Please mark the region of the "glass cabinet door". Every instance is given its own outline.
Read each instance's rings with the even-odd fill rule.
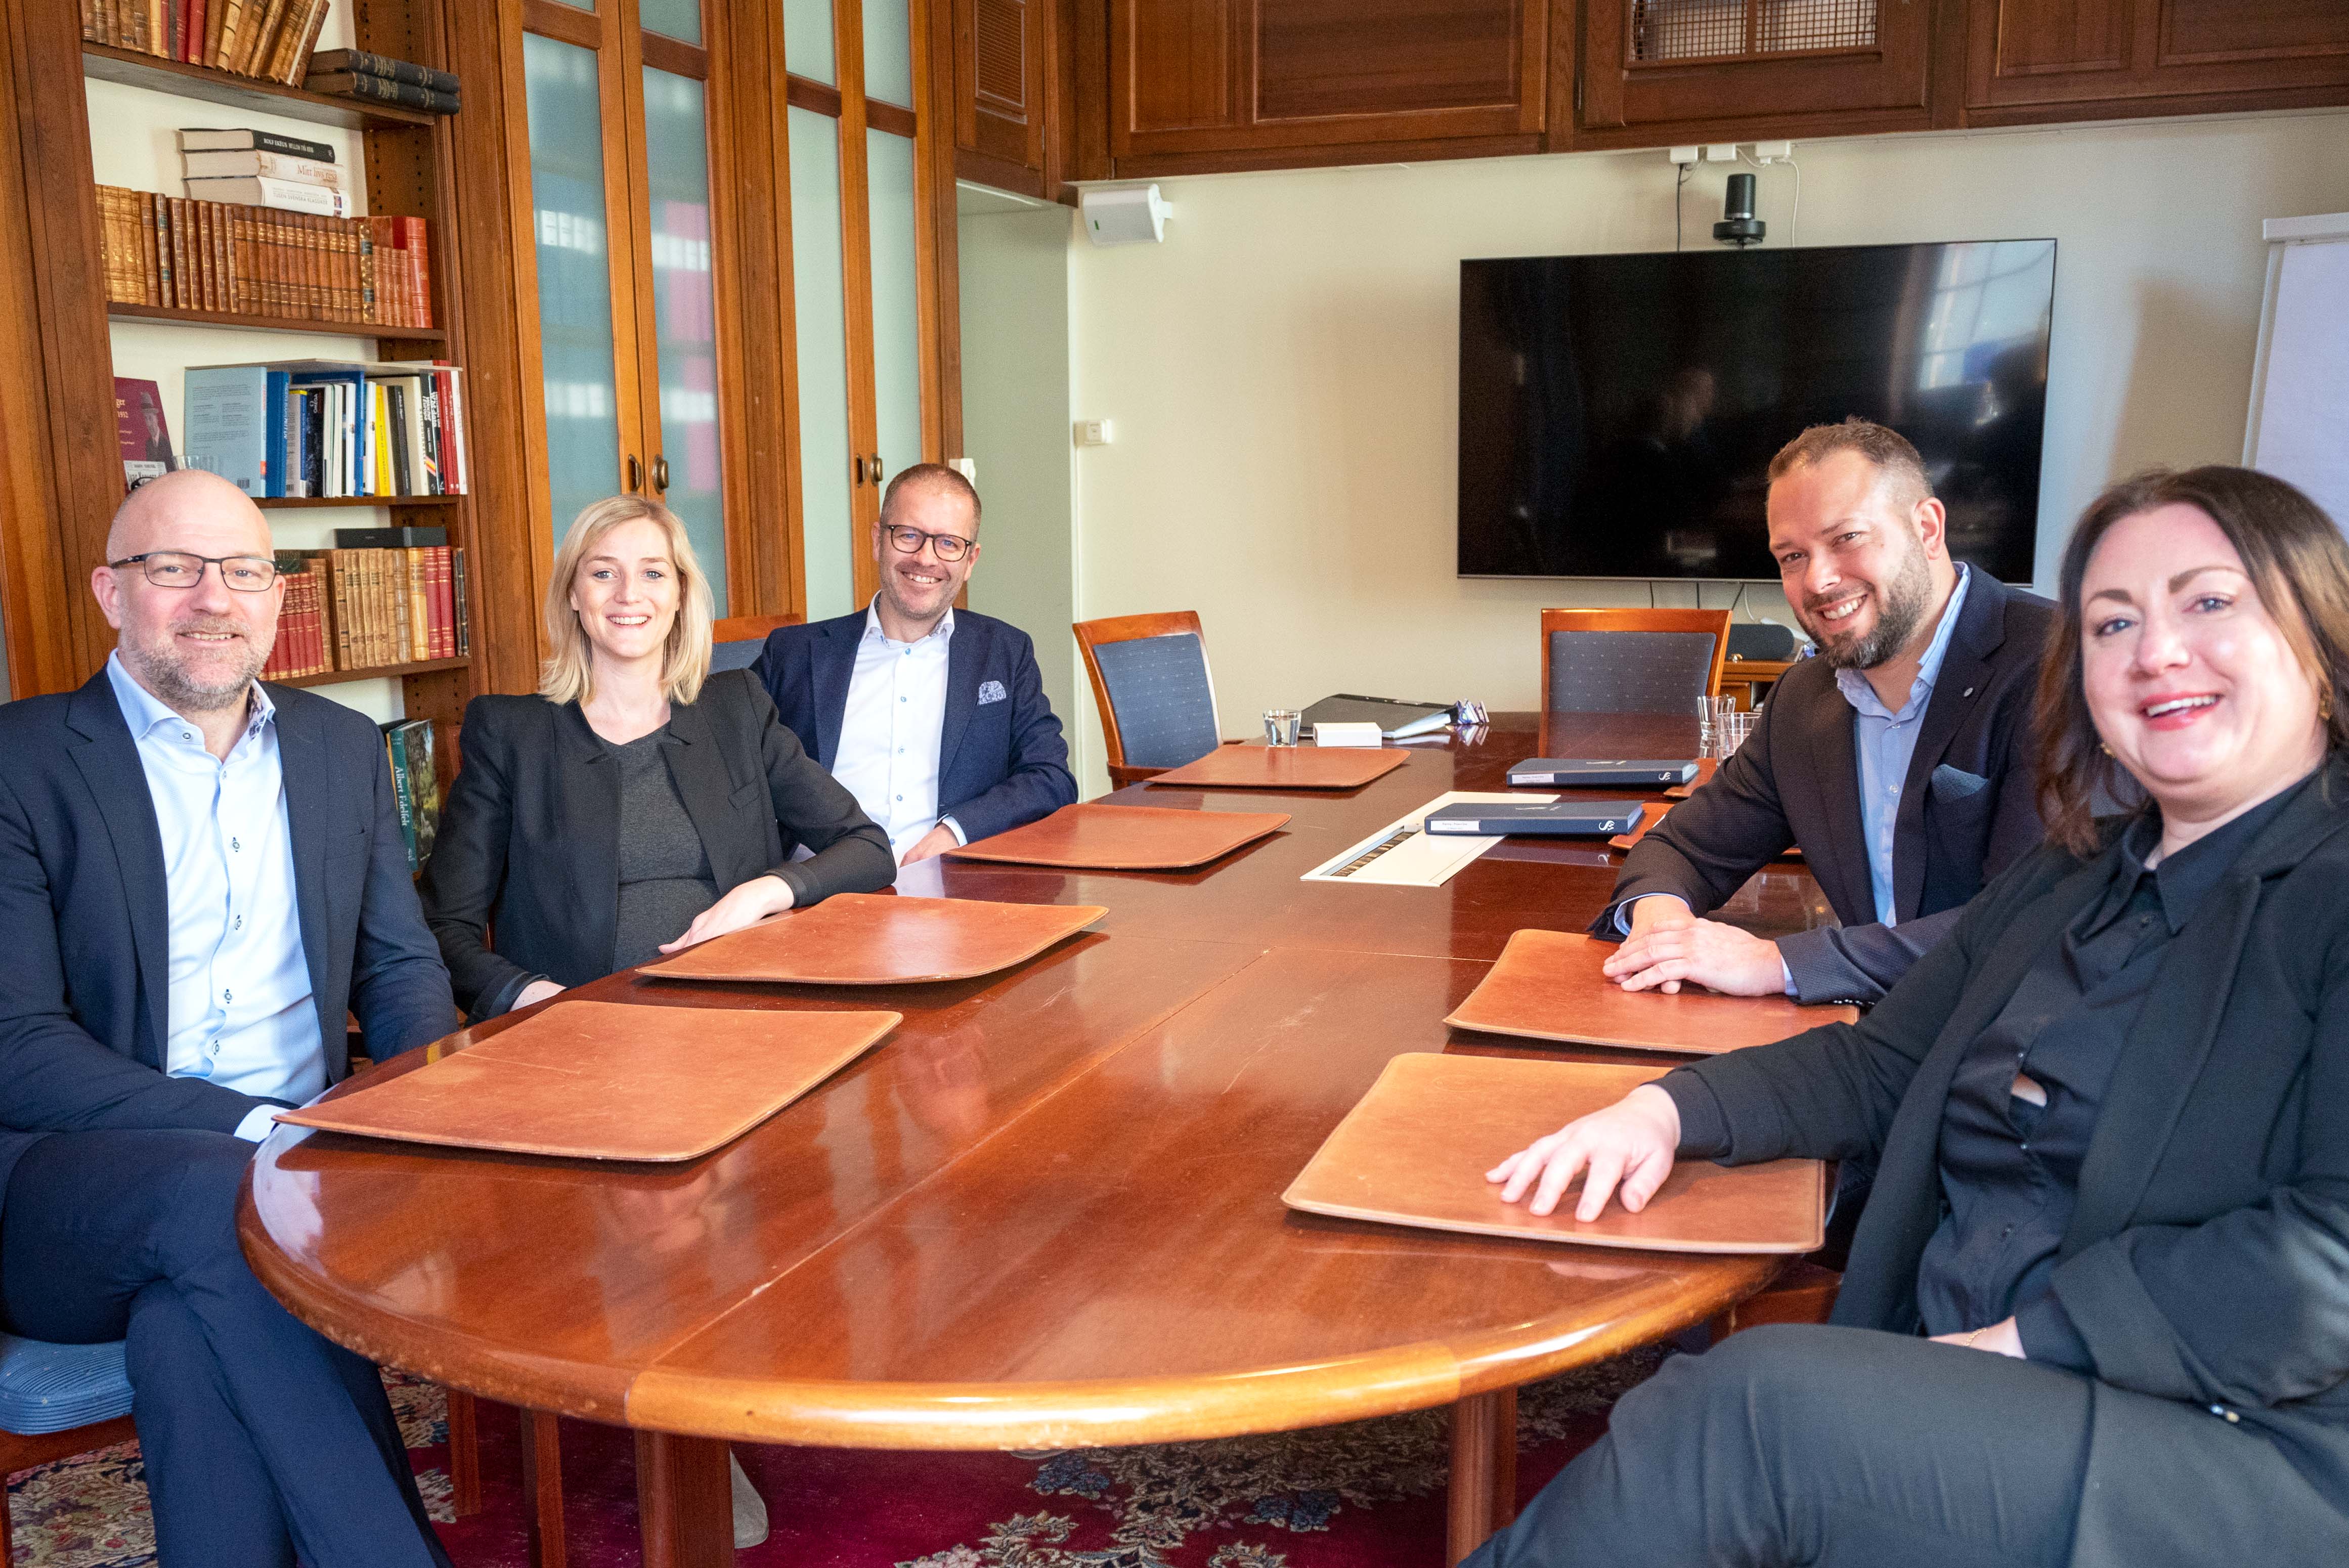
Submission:
[[[653,294],[650,325],[657,378],[656,418],[649,422],[650,484],[684,525],[712,588],[717,616],[729,614],[713,265],[708,108],[703,81],[646,66],[642,72],[650,276]]]

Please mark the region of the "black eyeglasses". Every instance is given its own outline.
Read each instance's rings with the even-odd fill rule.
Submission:
[[[226,586],[237,592],[255,593],[266,590],[276,581],[277,570],[272,559],[250,554],[211,559],[182,552],[150,552],[106,563],[115,569],[141,564],[147,582],[165,588],[190,588],[198,585],[207,565],[216,565]]]
[[[919,554],[926,542],[934,549],[936,559],[946,563],[961,560],[974,544],[972,541],[956,535],[929,533],[909,527],[892,527],[883,531],[895,550],[909,555]]]

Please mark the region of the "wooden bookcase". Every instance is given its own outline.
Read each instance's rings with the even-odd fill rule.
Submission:
[[[82,40],[75,5],[33,0],[0,18],[0,85],[9,88],[18,112],[0,129],[0,225],[21,225],[24,240],[0,264],[0,437],[12,457],[0,484],[0,595],[5,595],[10,696],[71,688],[101,665],[115,639],[87,589],[124,484],[114,435],[112,322],[160,324],[189,338],[184,365],[232,357],[202,346],[211,335],[260,331],[359,339],[372,359],[444,359],[466,367],[465,277],[455,177],[457,142],[448,119],[394,106],[365,105]],[[189,101],[188,123],[232,123],[240,110],[353,131],[363,150],[366,212],[427,219],[434,327],[408,329],[245,316],[109,302],[102,268],[88,81],[117,83]],[[456,722],[477,688],[475,657],[460,656],[307,677],[289,684],[326,687],[378,678],[396,682],[404,716],[432,720],[443,785],[456,769]],[[443,527],[467,555],[471,648],[481,648],[482,558],[477,520],[478,479],[465,496],[263,500],[272,513],[385,507],[403,524]],[[444,0],[337,0],[355,46],[440,67],[447,65]]]

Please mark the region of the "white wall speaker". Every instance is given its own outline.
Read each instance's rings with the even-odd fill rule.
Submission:
[[[1165,220],[1173,214],[1173,206],[1163,199],[1155,183],[1146,185],[1082,189],[1080,193],[1081,211],[1086,232],[1094,246],[1107,246],[1145,242],[1164,242]]]

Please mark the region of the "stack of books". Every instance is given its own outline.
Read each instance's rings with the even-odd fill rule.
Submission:
[[[300,84],[329,7],[329,0],[81,0],[81,36],[88,41],[291,86]]]
[[[447,545],[445,529],[337,530],[338,547],[330,550],[278,552],[276,562],[288,588],[280,610],[277,637],[262,675],[268,679],[289,679],[341,671],[356,672],[468,655],[464,550]],[[343,546],[339,542],[349,538],[413,541],[385,545]]]
[[[451,73],[359,50],[343,49],[312,54],[302,85],[309,91],[330,96],[395,104],[439,114],[454,114],[460,109],[460,79]]]
[[[435,765],[432,725],[426,719],[402,719],[381,724],[411,874],[419,872],[436,843],[440,797]]]
[[[349,216],[350,202],[332,144],[245,129],[182,129],[179,133],[186,195],[202,200],[240,203],[339,218]]]
[[[430,329],[430,266],[425,219],[403,217],[335,218],[313,213],[163,196],[118,187],[98,186],[103,263],[109,302],[266,317]]]
[[[184,374],[183,430],[187,465],[220,474],[255,498],[427,497],[466,493],[470,470],[465,438],[460,368],[436,361],[359,363],[301,360],[190,368]]]

